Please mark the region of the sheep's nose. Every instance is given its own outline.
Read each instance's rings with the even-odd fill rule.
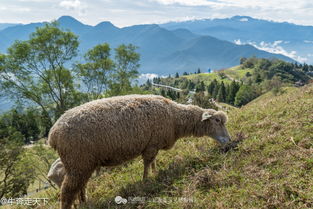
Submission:
[[[230,140],[230,138],[228,137],[219,137],[218,140],[220,143],[224,144],[229,142]]]

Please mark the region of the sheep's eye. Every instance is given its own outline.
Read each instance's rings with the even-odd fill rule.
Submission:
[[[220,119],[216,118],[215,121],[218,123],[220,123]]]

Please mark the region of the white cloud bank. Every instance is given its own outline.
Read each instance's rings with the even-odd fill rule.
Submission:
[[[128,0],[13,0],[0,0],[0,9],[1,13],[0,22],[12,22],[21,23],[38,22],[56,19],[63,15],[70,15],[82,21],[87,24],[95,25],[101,21],[108,20],[120,27],[138,24],[157,23],[190,19],[217,18],[224,18],[238,15],[243,16],[251,16],[255,18],[279,21],[285,21],[298,24],[313,25],[313,4],[312,0],[297,0],[297,3],[293,0],[273,0],[269,1],[261,0],[168,0],[142,0],[138,1]],[[241,20],[246,22],[246,19]]]
[[[63,7],[67,9],[79,9],[81,7],[81,3],[80,0],[64,0],[60,2],[59,5],[61,7]]]
[[[218,3],[210,1],[204,0],[152,0],[154,1],[164,5],[169,5],[176,4],[186,6],[209,6],[218,5]]]
[[[136,79],[138,83],[138,85],[141,85],[145,83],[148,79],[152,80],[154,78],[160,76],[156,74],[146,73],[148,74],[140,74],[139,78],[137,79]]]
[[[284,49],[281,45],[282,43],[286,43],[280,40],[275,41],[272,43],[269,42],[269,43],[263,41],[259,43],[254,42],[250,41],[246,42],[242,42],[239,38],[238,40],[234,40],[234,43],[238,45],[248,44],[253,46],[261,50],[276,54],[281,54],[291,58],[301,63],[307,62],[309,60],[305,57],[302,57],[298,55],[297,56],[297,52],[293,50],[294,51],[288,51]]]

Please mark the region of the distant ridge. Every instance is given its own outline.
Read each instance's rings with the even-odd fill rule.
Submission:
[[[139,47],[138,51],[141,55],[141,64],[140,73],[171,74],[177,72],[194,72],[196,68],[200,68],[204,71],[209,68],[214,69],[218,69],[230,67],[238,64],[240,57],[249,57],[253,56],[269,58],[276,58],[294,62],[291,58],[282,55],[269,53],[255,48],[249,45],[239,45],[206,35],[198,35],[187,29],[176,28],[171,31],[156,24],[137,25],[121,28],[114,26],[111,22],[107,21],[102,22],[94,26],[84,24],[70,16],[63,16],[57,19],[61,28],[70,30],[79,36],[80,46],[80,57],[89,49],[98,44],[108,42],[112,48],[124,43],[127,44],[131,43]],[[0,50],[2,53],[16,40],[25,40],[29,38],[29,34],[39,27],[44,25],[44,23],[32,23],[24,25],[18,25],[6,28],[0,31]],[[169,27],[169,25],[164,26]]]
[[[253,18],[248,16],[234,16],[230,18],[218,19],[206,19],[177,22],[170,22],[159,25],[169,30],[174,30],[183,28],[199,35],[208,35],[232,42],[240,40],[241,43],[249,43],[268,50],[278,51],[286,53],[287,52],[296,58],[301,62],[305,62],[313,64],[313,26],[304,26],[286,22],[277,22]]]

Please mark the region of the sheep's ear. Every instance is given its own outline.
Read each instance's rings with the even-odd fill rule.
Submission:
[[[204,121],[210,118],[211,116],[212,118],[212,114],[208,113],[209,112],[204,112],[202,115],[202,120],[200,121]]]

